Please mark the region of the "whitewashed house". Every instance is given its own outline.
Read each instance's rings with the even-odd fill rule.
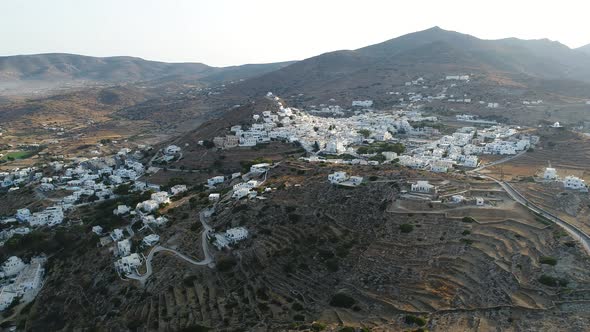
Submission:
[[[160,238],[159,235],[155,234],[151,234],[147,236],[142,240],[142,243],[146,246],[150,247],[154,245],[159,242]]]
[[[141,256],[135,253],[129,255],[122,258],[115,262],[115,268],[119,273],[127,275],[132,273],[142,264],[142,260]]]
[[[110,236],[113,241],[117,241],[121,240],[124,236],[123,231],[122,229],[115,229],[111,232]]]
[[[173,155],[179,153],[181,150],[181,148],[175,145],[170,145],[164,149],[164,153],[167,155]]]
[[[170,202],[170,199],[168,193],[164,191],[160,191],[162,192],[157,192],[152,194],[151,196],[151,200],[155,201],[159,204],[165,204]]]
[[[432,193],[436,192],[436,187],[433,185],[428,182],[430,181],[417,181],[417,182],[411,185],[411,191],[413,192],[426,193]]]
[[[113,210],[113,214],[116,215],[123,215],[130,212],[130,207],[129,207],[125,205],[118,205],[116,209]]]
[[[371,100],[359,100],[355,101],[352,101],[352,106],[355,107],[364,107],[368,108],[372,106],[373,105],[373,101]]]
[[[478,157],[473,155],[466,155],[463,162],[463,166],[468,167],[473,167],[471,168],[477,167],[478,163]]]
[[[456,203],[457,203],[457,204],[462,202],[465,201],[465,197],[461,195],[452,195],[451,198],[451,202]]]
[[[349,177],[348,182],[354,186],[356,186],[360,185],[363,181],[363,177],[357,176],[350,176],[350,179]]]
[[[59,224],[63,222],[64,215],[62,207],[58,206],[54,206],[48,208],[44,211],[33,213],[29,220],[29,224],[32,226],[53,226]]]
[[[216,176],[207,180],[207,184],[210,186],[215,186],[216,184],[223,183],[225,180],[224,176]]]
[[[250,168],[250,172],[253,173],[263,173],[269,170],[270,166],[270,164],[266,163],[261,163],[253,165]]]
[[[218,193],[210,193],[208,197],[209,201],[214,202],[214,201],[218,201],[220,198],[220,194]]]
[[[147,200],[137,204],[136,209],[145,211],[146,212],[152,212],[158,209],[160,204],[156,201],[152,200]]]
[[[547,167],[544,172],[543,178],[546,180],[556,180],[557,178],[557,173],[555,168]]]
[[[587,188],[584,180],[574,176],[569,175],[571,176],[566,176],[564,180],[563,181],[564,187],[567,189],[582,190],[586,190]]]
[[[129,240],[127,239],[120,241],[117,242],[117,252],[119,256],[123,257],[128,256],[131,252],[131,244]]]
[[[176,195],[187,191],[187,186],[185,185],[176,185],[172,187],[171,186],[170,191],[172,195]]]
[[[30,210],[26,208],[21,209],[17,210],[17,212],[15,216],[16,219],[21,222],[26,222],[30,220],[31,214]]]
[[[22,260],[19,257],[15,256],[11,256],[3,263],[1,267],[4,278],[5,277],[15,276],[16,275],[23,270],[26,266]]]
[[[248,230],[243,227],[235,227],[237,228],[232,228],[227,230],[225,233],[225,237],[228,241],[229,243],[234,244],[247,238],[248,236]]]
[[[102,235],[103,229],[101,226],[97,225],[92,227],[92,232],[99,236]]]
[[[334,172],[336,173],[329,174],[328,177],[329,182],[333,184],[337,184],[345,181],[348,180],[348,174],[347,176],[346,172]]]

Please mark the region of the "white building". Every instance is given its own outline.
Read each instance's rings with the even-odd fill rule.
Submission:
[[[546,180],[553,180],[557,179],[557,173],[555,168],[547,167],[544,172],[543,178]]]
[[[151,200],[155,201],[159,204],[163,204],[171,202],[170,201],[168,193],[164,191],[160,191],[162,192],[157,192],[152,194],[151,196]]]
[[[113,212],[114,215],[122,215],[127,213],[130,211],[130,207],[129,207],[125,205],[118,205],[117,209],[114,209]]]
[[[329,174],[328,177],[329,182],[333,184],[337,184],[345,181],[348,180],[348,174],[347,176],[346,172],[334,172],[336,173]]]
[[[225,233],[225,237],[231,244],[236,243],[245,239],[248,237],[248,230],[243,227],[235,227],[237,228],[232,228],[227,230]]]
[[[431,193],[436,192],[436,188],[433,184],[432,186],[428,181],[417,181],[416,183],[411,185],[411,191],[415,192],[424,193]]]
[[[31,214],[30,210],[26,208],[22,208],[24,209],[19,209],[16,214],[15,217],[18,221],[25,222],[29,221]]]
[[[464,201],[465,199],[465,197],[461,195],[452,195],[451,197],[451,201],[454,203],[460,203]]]
[[[136,208],[144,211],[150,213],[148,212],[152,212],[158,209],[160,204],[156,201],[152,200],[147,200],[137,204]]]
[[[143,240],[142,243],[147,246],[152,246],[159,242],[160,237],[156,234],[151,234],[143,238]]]
[[[266,163],[259,163],[261,164],[256,164],[251,166],[250,168],[250,172],[253,173],[263,173],[269,170],[270,166],[270,164]]]
[[[99,236],[102,235],[103,228],[101,226],[97,225],[92,227],[92,232]]]
[[[122,258],[115,262],[115,268],[119,273],[127,275],[133,273],[140,265],[141,267],[142,261],[141,256],[135,253],[129,255]]]
[[[4,277],[8,277],[17,275],[17,274],[23,270],[26,266],[22,260],[19,257],[15,256],[11,256],[3,263],[1,267]]]
[[[63,221],[64,216],[62,208],[58,206],[54,206],[48,208],[44,211],[33,213],[29,220],[29,224],[32,226],[42,226],[46,225],[49,226],[53,226],[59,224]]]
[[[482,197],[475,197],[475,202],[476,206],[484,206],[485,201],[484,200]]]
[[[478,163],[478,157],[473,155],[467,155],[469,156],[465,156],[465,158],[463,162],[463,166],[468,167],[477,167]]]
[[[579,190],[583,190],[587,189],[585,182],[585,181],[577,177],[573,176],[566,176],[563,182],[565,188],[570,189]]]
[[[218,193],[210,193],[208,197],[209,201],[214,202],[214,201],[218,201],[220,198],[220,194]]]
[[[334,139],[329,141],[326,145],[326,147],[325,151],[329,153],[334,153],[338,154],[342,153],[346,151],[346,149],[344,145],[340,140]]]
[[[114,229],[111,233],[110,235],[113,241],[117,241],[121,240],[124,236],[123,231],[122,229]]]
[[[172,187],[171,186],[170,191],[172,195],[176,195],[187,191],[187,186],[185,185],[176,185]]]
[[[170,145],[164,149],[164,153],[167,155],[173,155],[179,153],[181,150],[181,148],[175,145]]]
[[[352,101],[352,106],[355,107],[365,107],[367,108],[372,106],[373,105],[373,101],[371,100],[358,100],[356,101]]]
[[[238,199],[240,199],[249,195],[251,191],[250,192],[250,188],[244,187],[236,189],[235,189],[232,195],[232,198],[240,200]]]
[[[396,152],[386,151],[381,153],[386,159],[386,161],[392,161],[398,157],[396,156],[398,156]]]
[[[210,186],[215,186],[216,184],[223,183],[225,180],[224,176],[216,176],[207,180],[207,184]]]
[[[129,240],[127,239],[117,242],[117,251],[119,256],[123,257],[129,255],[131,252],[131,244]]]
[[[360,185],[363,181],[363,177],[357,176],[351,176],[348,181],[349,182],[354,186],[356,186]]]

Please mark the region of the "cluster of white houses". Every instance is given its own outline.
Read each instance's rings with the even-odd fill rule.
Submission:
[[[255,115],[253,125],[246,129],[239,125],[231,127],[232,134],[225,137],[217,137],[213,140],[218,148],[229,148],[237,146],[250,146],[276,139],[300,143],[312,156],[304,159],[311,161],[321,161],[359,165],[373,165],[398,159],[400,164],[414,168],[426,169],[435,172],[447,172],[455,166],[476,168],[479,162],[478,155],[487,154],[512,155],[529,148],[538,141],[538,137],[520,134],[515,127],[498,125],[494,125],[487,128],[463,127],[451,135],[440,136],[438,130],[428,127],[413,127],[410,123],[427,121],[432,122],[437,121],[436,117],[425,117],[417,111],[374,112],[369,109],[346,118],[337,118],[314,116],[303,111],[283,106],[279,98],[269,92],[266,96],[278,104],[276,112],[266,111],[259,115]],[[381,152],[384,158],[379,161],[373,158],[376,154],[358,154],[359,146],[376,142],[395,142],[395,134],[403,134],[407,141],[412,141],[408,137],[414,136],[427,138],[404,155],[397,156],[394,152]],[[328,160],[321,158],[323,154],[349,155],[354,157],[345,160],[332,158]],[[355,106],[373,105],[368,101],[356,101]],[[459,119],[467,121],[477,121],[470,116],[464,115]],[[212,178],[211,186],[223,179]],[[441,138],[432,141],[433,135]]]
[[[588,187],[584,180],[573,175],[569,175],[561,180],[565,189],[568,189],[584,191],[588,191]],[[543,179],[549,181],[560,181],[560,179],[555,168],[551,167],[546,167],[543,174]]]
[[[28,264],[24,263],[21,259],[15,256],[10,256],[2,265],[0,275],[2,285],[0,289],[0,311],[3,311],[17,301],[29,302],[33,300],[43,285],[44,267],[46,260],[45,256],[33,257]]]
[[[473,127],[465,127],[461,128],[451,135],[447,135],[411,150],[407,155],[398,156],[399,164],[413,168],[427,169],[433,172],[447,172],[456,165],[473,168],[478,166],[479,161],[477,156],[484,154],[513,155],[526,150],[538,142],[539,137],[520,134],[516,129],[506,126],[498,125],[483,129],[477,129]]]
[[[42,210],[33,212],[28,208],[19,208],[13,218],[6,218],[1,222],[14,222],[27,223],[32,227],[47,226],[51,227],[63,223],[65,211],[75,208],[80,203],[104,200],[114,197],[113,190],[120,185],[135,180],[144,173],[144,166],[140,163],[119,153],[114,156],[86,159],[88,158],[79,158],[67,166],[60,162],[53,162],[49,165],[54,175],[45,177],[42,172],[36,172],[33,168],[29,169],[15,170],[9,173],[1,173],[3,184],[15,186],[21,185],[25,182],[29,185],[35,185],[37,189],[42,191],[59,190],[69,191],[70,194],[55,201],[53,205]],[[134,186],[144,189],[149,186],[144,183],[137,181]]]

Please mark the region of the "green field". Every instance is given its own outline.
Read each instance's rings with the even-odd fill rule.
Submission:
[[[0,160],[8,160],[25,159],[30,157],[36,152],[30,151],[14,151],[16,152],[11,152],[5,153],[3,157],[0,158]]]

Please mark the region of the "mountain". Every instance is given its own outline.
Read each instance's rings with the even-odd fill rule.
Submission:
[[[40,54],[36,55],[24,55],[0,57],[0,81],[4,87],[23,86],[29,83],[38,83],[32,86],[60,86],[78,83],[122,83],[138,81],[165,80],[192,80],[204,83],[215,83],[227,80],[233,80],[249,78],[276,70],[292,63],[292,62],[247,65],[226,67],[213,67],[200,63],[169,63],[146,60],[134,57],[95,57],[70,54]]]
[[[590,54],[590,44],[583,46],[577,49],[578,50],[588,54]]]
[[[519,86],[525,85],[527,80],[571,80],[590,83],[590,57],[559,43],[545,39],[539,40],[522,40],[514,38],[495,40],[483,40],[472,36],[435,27],[430,29],[409,34],[377,44],[354,50],[345,50],[327,53],[298,62],[281,69],[247,81],[240,87],[253,92],[261,92],[270,90],[282,93],[344,94],[353,90],[358,95],[368,95],[376,87],[385,87],[398,86],[404,82],[422,76],[440,77],[445,75],[463,73],[480,74],[485,77]]]

